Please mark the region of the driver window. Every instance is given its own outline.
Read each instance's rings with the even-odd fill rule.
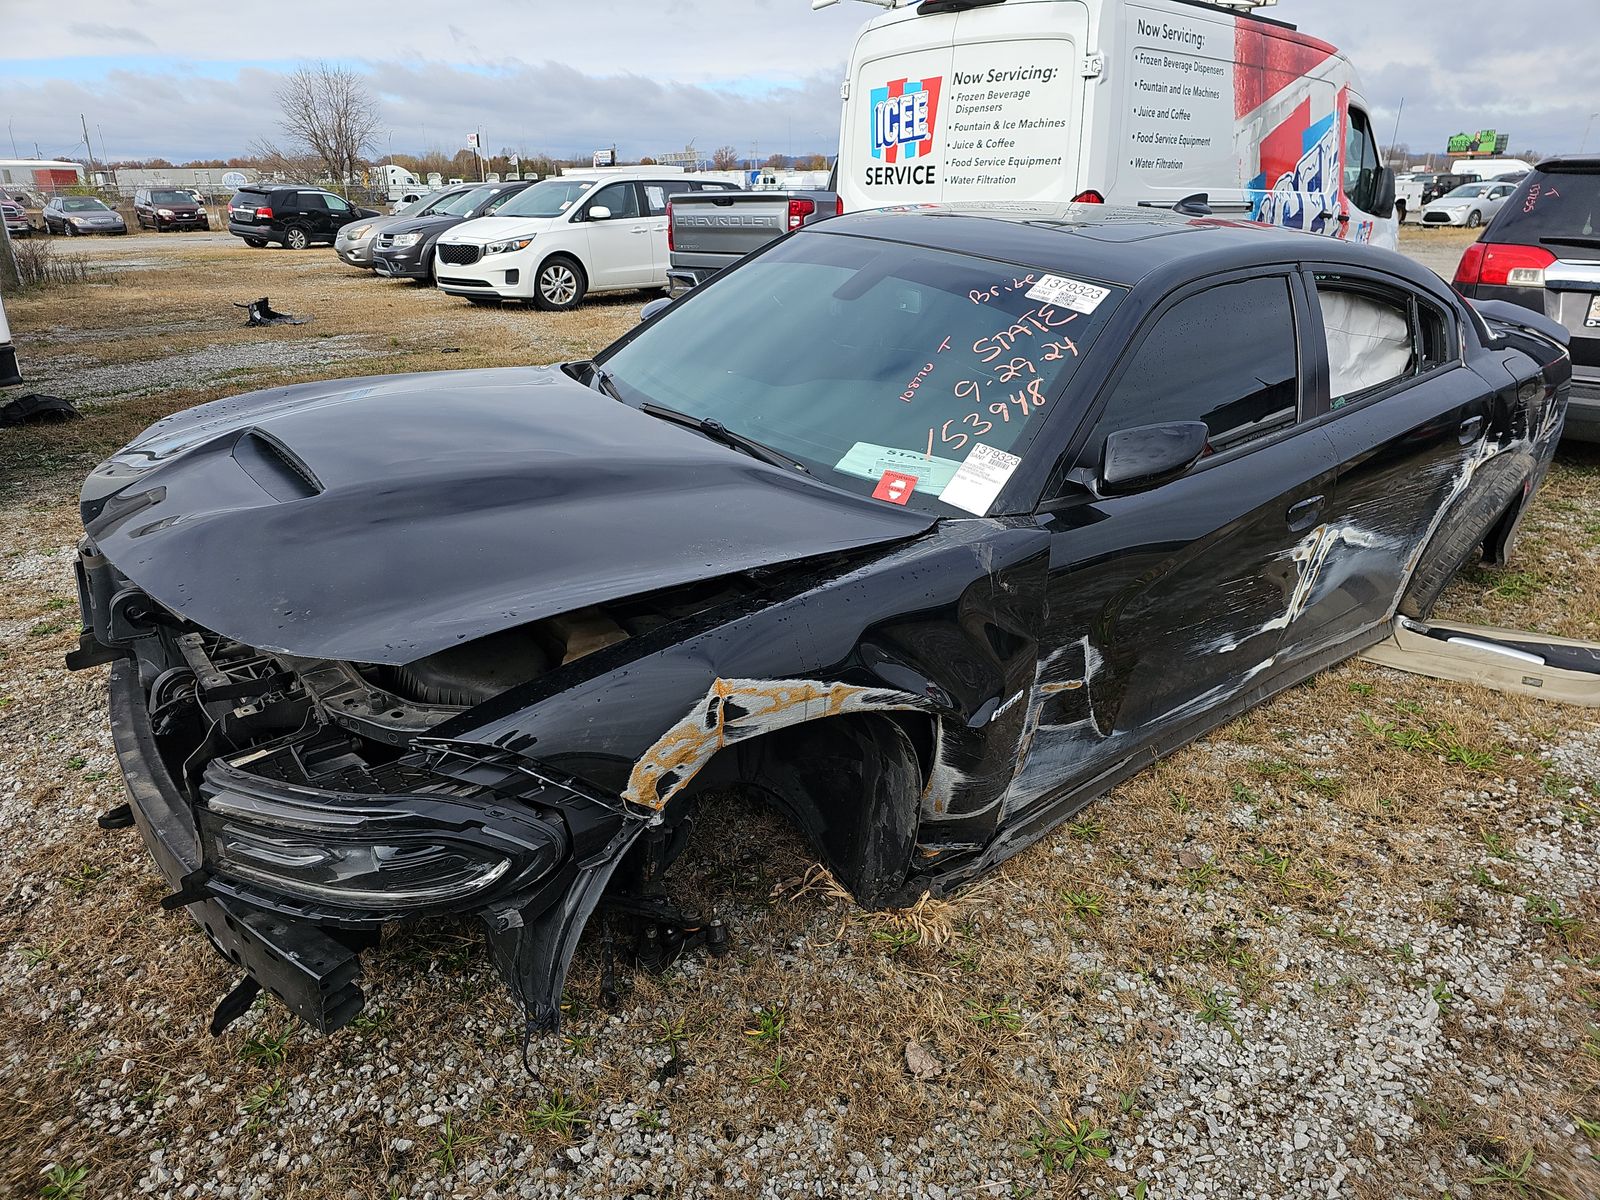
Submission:
[[[345,212],[349,211],[350,207],[347,202],[337,196],[329,195],[324,195],[324,200],[326,205],[331,211],[340,212]]]
[[[1372,212],[1376,207],[1381,169],[1377,147],[1366,114],[1352,106],[1349,110],[1344,152],[1343,175],[1344,191],[1351,204],[1364,212]]]
[[[634,185],[630,182],[607,185],[598,192],[589,203],[589,207],[607,207],[613,220],[640,216],[636,190]]]
[[[1209,427],[1208,454],[1229,449],[1294,423],[1298,410],[1299,388],[1297,342],[1288,279],[1270,276],[1217,286],[1182,300],[1166,312],[1144,338],[1131,363],[1116,384],[1086,448],[1098,460],[1106,436],[1118,430],[1178,421],[1202,421]]]

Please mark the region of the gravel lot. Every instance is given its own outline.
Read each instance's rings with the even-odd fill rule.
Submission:
[[[369,1007],[354,1027],[319,1040],[266,1000],[218,1039],[203,1027],[234,978],[188,918],[155,907],[165,889],[133,834],[100,832],[92,818],[122,800],[98,671],[67,675],[59,657],[75,640],[73,493],[87,467],[157,415],[217,395],[314,376],[542,361],[588,353],[631,326],[643,297],[619,297],[561,316],[481,309],[345,269],[327,252],[246,251],[223,233],[74,242],[115,278],[22,299],[10,311],[26,364],[42,385],[84,401],[84,422],[0,437],[0,764],[0,896],[0,1193],[23,1197],[82,1171],[85,1197],[1044,1196],[1199,1198],[1600,1197],[1600,732],[1594,714],[1345,663],[1140,775],[963,896],[894,914],[864,914],[816,877],[804,847],[780,822],[732,797],[710,810],[674,886],[713,899],[733,929],[734,954],[633,977],[616,1011],[596,1008],[600,960],[592,937],[579,948],[565,1037],[532,1043],[524,1070],[517,1016],[471,925],[395,930],[364,960]],[[1510,572],[1466,571],[1444,601],[1450,616],[1600,639],[1600,454],[1576,448],[1560,455]],[[310,325],[246,331],[230,303],[265,295]],[[1448,276],[1466,239],[1408,229],[1404,248]]]

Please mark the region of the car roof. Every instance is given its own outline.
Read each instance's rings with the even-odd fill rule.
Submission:
[[[1572,173],[1600,173],[1600,156],[1590,155],[1559,155],[1541,160],[1535,167],[1538,171]]]
[[[892,207],[849,214],[805,227],[811,233],[866,237],[945,249],[1129,287],[1154,272],[1170,270],[1190,277],[1248,266],[1309,261],[1369,267],[1400,276],[1429,291],[1438,291],[1439,279],[1397,253],[1355,242],[1222,217],[1189,216],[1168,210],[1093,204],[1043,204],[996,202]]]

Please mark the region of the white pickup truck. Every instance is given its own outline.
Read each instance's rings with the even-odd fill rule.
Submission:
[[[840,214],[842,208],[837,192],[820,190],[783,191],[702,192],[673,195],[668,205],[669,289],[673,294],[697,286],[723,269],[795,228]]]

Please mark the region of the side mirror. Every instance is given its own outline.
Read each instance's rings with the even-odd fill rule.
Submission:
[[[587,219],[592,220],[606,220],[612,218],[611,210],[605,206],[596,205],[589,208],[587,212]]]
[[[1379,175],[1375,206],[1373,214],[1381,219],[1387,219],[1393,216],[1395,210],[1397,181],[1393,168],[1382,168]]]
[[[648,322],[664,311],[674,303],[674,299],[670,297],[660,297],[646,304],[641,310],[640,319],[641,323]]]
[[[1206,448],[1209,432],[1204,422],[1186,421],[1145,426],[1116,431],[1108,435],[1103,451],[1099,477],[1100,490],[1107,495],[1128,494],[1160,485],[1181,475],[1201,457]]]

